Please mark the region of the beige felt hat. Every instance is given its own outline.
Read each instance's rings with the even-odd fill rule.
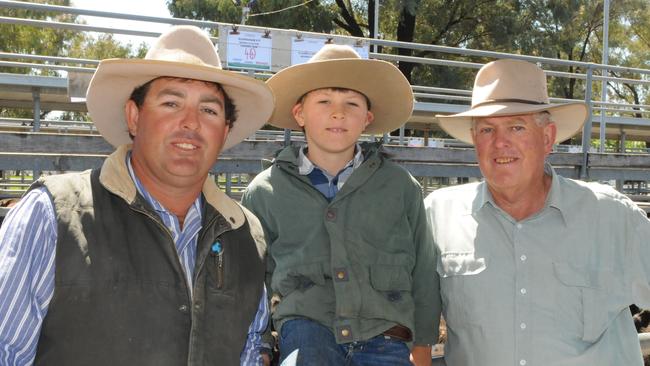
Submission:
[[[205,32],[194,26],[174,26],[160,36],[143,59],[109,59],[101,61],[89,85],[86,101],[89,113],[102,136],[115,147],[131,142],[128,132],[124,111],[124,107],[134,89],[156,78],[165,76],[201,80],[219,83],[232,100],[237,110],[238,117],[230,131],[224,145],[224,149],[231,147],[250,135],[266,123],[273,110],[274,100],[272,93],[264,82],[228,71],[222,69],[220,60],[213,44]]]
[[[408,120],[412,113],[414,100],[410,84],[400,71],[392,64],[387,61],[363,59],[350,46],[327,44],[306,63],[292,66],[278,72],[267,81],[276,96],[276,107],[269,123],[277,127],[300,130],[299,126],[292,115],[292,109],[300,97],[310,91],[323,88],[343,88],[355,90],[365,95],[371,101],[371,109],[375,118],[373,122],[365,128],[365,133],[377,134],[386,133],[398,128]]]
[[[471,127],[472,117],[504,116],[526,114],[544,111],[548,111],[557,128],[556,143],[566,140],[576,134],[583,125],[588,115],[586,104],[582,102],[574,102],[562,104],[550,104],[548,96],[546,78],[544,72],[537,66],[529,62],[510,59],[503,59],[488,63],[479,70],[476,76],[472,94],[472,102],[470,110],[454,115],[437,115],[441,128],[456,139],[472,144]]]

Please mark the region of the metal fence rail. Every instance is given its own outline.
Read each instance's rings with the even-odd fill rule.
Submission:
[[[604,81],[648,85],[650,70],[505,53],[375,39],[363,39],[376,51],[380,45],[381,52],[370,52],[370,57],[395,62],[410,62],[422,65],[438,65],[450,68],[479,69],[485,59],[512,58],[524,60],[544,65],[546,74],[552,78],[571,78],[581,83],[590,112],[589,121],[583,131],[583,140],[580,147],[558,147],[558,151],[570,150],[576,156],[576,150],[581,150],[581,163],[577,167],[579,177],[589,179],[602,179],[607,173],[606,179],[627,178],[647,178],[642,172],[629,173],[629,169],[622,173],[614,167],[601,167],[592,165],[601,158],[593,155],[589,138],[600,135],[602,147],[605,136],[620,138],[622,147],[627,138],[650,140],[650,106],[593,100],[592,84]],[[455,89],[433,85],[412,85],[416,98],[416,108],[411,121],[401,128],[399,137],[385,136],[387,142],[407,146],[421,142],[427,146],[431,141],[427,137],[430,132],[438,129],[434,114],[456,113],[467,109],[471,94],[471,90]],[[231,26],[224,23],[107,12],[61,6],[4,0],[0,0],[0,7],[127,20],[142,22],[169,24],[189,24],[218,31],[220,26]],[[15,54],[2,52],[0,56],[0,66],[49,69],[86,74],[93,72],[98,60],[38,55]],[[125,28],[97,27],[91,25],[9,17],[0,17],[0,23],[56,29],[69,29],[84,32],[97,32],[154,37],[159,33],[133,27]],[[36,83],[30,87],[34,110],[39,111],[45,108],[67,107],[72,111],[84,110],[83,103],[62,103],[48,100],[45,94],[41,95],[42,88]],[[84,133],[84,126],[78,129],[74,122],[56,123],[40,120],[36,112],[31,130],[65,133],[71,132]],[[11,131],[24,131],[28,128],[22,120],[17,128],[15,121],[0,121],[0,130]],[[427,57],[401,56],[389,53],[398,48],[411,50],[417,53],[425,53]],[[424,141],[405,136],[405,129],[421,129],[425,131]],[[22,83],[13,80],[11,75],[0,74],[0,84],[15,85]],[[29,106],[25,101],[4,101],[0,100],[0,105]],[[634,76],[623,78],[608,76],[610,71],[626,73]],[[441,148],[452,145],[443,140],[433,140],[433,146]],[[284,30],[261,27],[245,27],[251,29],[275,32],[288,32]],[[247,71],[249,75],[262,78],[268,77],[271,73]],[[304,36],[325,37],[330,36],[310,32],[294,31]],[[477,170],[451,169],[459,173],[474,175]],[[633,154],[643,154],[648,151],[642,148],[636,148]],[[285,142],[297,137],[285,132]],[[570,67],[582,72],[568,72],[560,70]],[[7,166],[18,160],[8,159],[2,165]],[[556,102],[568,101],[562,98],[551,98]],[[23,156],[19,160],[26,162],[31,158]],[[450,55],[459,60],[445,59]],[[219,37],[212,37],[213,41],[219,41]],[[598,126],[600,130],[594,130],[591,126]]]

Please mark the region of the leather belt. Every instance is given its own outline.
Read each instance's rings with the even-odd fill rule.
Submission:
[[[405,342],[409,342],[412,341],[412,334],[409,328],[399,324],[392,327],[382,333],[384,336],[388,336]]]

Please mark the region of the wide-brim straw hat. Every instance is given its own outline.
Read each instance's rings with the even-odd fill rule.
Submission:
[[[550,113],[551,119],[556,125],[557,132],[555,143],[560,142],[568,139],[578,133],[585,122],[588,115],[587,105],[583,102],[573,102],[561,104],[550,104],[547,91],[547,84],[544,72],[537,66],[529,62],[510,59],[503,59],[488,63],[479,70],[476,76],[472,94],[472,101],[471,108],[467,111],[452,115],[436,115],[442,129],[455,138],[472,145],[471,124],[472,118],[518,115],[546,111]]]
[[[328,88],[342,88],[354,90],[363,94],[370,100],[374,121],[366,127],[364,133],[375,134],[387,133],[400,127],[411,117],[414,101],[410,84],[401,72],[391,63],[379,60],[362,59],[354,49],[348,46],[327,44],[306,63],[295,65],[282,70],[271,77],[267,82],[275,94],[276,106],[269,123],[277,127],[297,130],[301,130],[292,114],[292,108],[304,94],[317,89]]]
[[[266,123],[273,110],[274,100],[272,93],[264,82],[228,71],[222,69],[220,59],[213,44],[206,33],[193,26],[174,26],[160,36],[143,59],[109,59],[101,61],[89,85],[86,100],[89,113],[98,130],[107,141],[115,147],[132,142],[128,132],[125,116],[125,105],[134,89],[158,77],[170,77],[192,79],[219,83],[235,105],[238,116],[226,139],[223,149],[231,147],[249,136]]]

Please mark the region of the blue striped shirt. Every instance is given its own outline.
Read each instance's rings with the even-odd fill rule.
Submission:
[[[8,214],[0,230],[0,365],[32,365],[35,355],[41,326],[54,292],[55,256],[57,234],[55,213],[49,194],[43,187],[29,192]],[[198,235],[201,228],[201,197],[199,196],[189,209],[182,230],[176,216],[168,211],[147,192],[135,175],[127,157],[129,172],[134,181],[139,192],[159,215],[172,234],[180,260],[185,272],[189,287],[192,288],[192,281]],[[261,335],[267,327],[269,313],[265,288],[260,301],[256,316],[249,328],[247,341],[241,356],[241,365],[262,365],[260,353],[261,349],[270,347],[262,342]]]
[[[357,168],[364,162],[364,158],[360,144],[356,144],[354,158],[347,163],[335,176],[332,176],[324,170],[312,163],[306,155],[308,147],[306,146],[300,149],[298,158],[299,174],[307,176],[314,187],[324,195],[327,200],[331,202],[353,172]]]

